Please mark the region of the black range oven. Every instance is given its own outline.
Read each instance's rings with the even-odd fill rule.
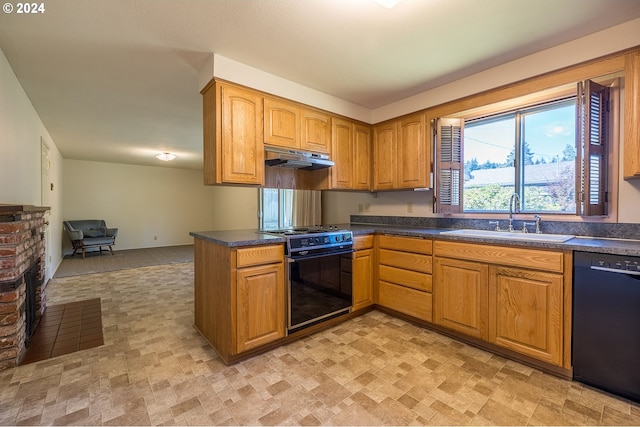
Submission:
[[[353,248],[353,237],[351,231],[318,229],[305,229],[284,233],[287,239],[286,245],[287,317],[287,332],[292,333],[333,317],[350,312],[352,305],[352,290],[351,267]]]

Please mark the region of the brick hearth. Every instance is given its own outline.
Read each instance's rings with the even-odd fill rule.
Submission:
[[[27,281],[32,280],[35,291],[35,317],[31,330],[32,334],[46,306],[46,299],[44,278],[45,258],[45,222],[44,215],[49,208],[18,205],[0,205],[0,371],[18,365],[26,353],[27,329],[27,313],[30,307],[27,298]]]

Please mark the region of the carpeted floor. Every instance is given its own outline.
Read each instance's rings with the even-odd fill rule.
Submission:
[[[68,255],[65,257],[53,277],[58,278],[113,271],[159,265],[193,262],[194,250],[194,245],[182,245],[180,246],[174,246],[150,248],[114,251],[113,256],[108,252],[93,252],[87,253],[84,259],[78,254],[72,257]]]

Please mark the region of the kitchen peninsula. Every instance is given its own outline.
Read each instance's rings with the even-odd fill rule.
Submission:
[[[286,335],[286,291],[285,238],[249,230],[192,232],[195,242],[195,326],[227,364],[287,343],[375,308],[496,353],[526,363],[567,378],[571,376],[571,302],[573,250],[640,256],[640,241],[580,236],[561,243],[538,241],[525,242],[489,237],[481,238],[443,233],[457,227],[440,220],[440,228],[425,227],[431,219],[423,218],[425,223],[410,227],[398,225],[398,221],[367,224],[340,224],[335,228],[352,231],[355,251],[351,256],[352,265],[345,266],[344,272],[354,275],[354,307],[352,311],[302,331]],[[358,287],[371,297],[356,307],[356,291]],[[473,223],[478,229],[489,227]],[[469,227],[464,223],[457,223],[458,227]]]

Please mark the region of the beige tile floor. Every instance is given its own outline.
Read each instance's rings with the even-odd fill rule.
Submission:
[[[640,406],[573,382],[557,378],[374,311],[333,328],[232,366],[224,366],[193,328],[192,289],[193,263],[185,263],[55,279],[47,287],[50,305],[101,297],[105,345],[0,372],[0,425],[402,425],[640,425]]]

